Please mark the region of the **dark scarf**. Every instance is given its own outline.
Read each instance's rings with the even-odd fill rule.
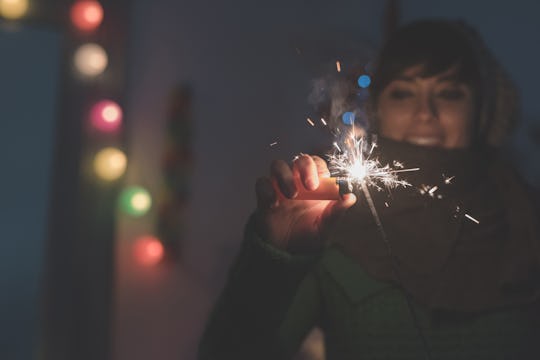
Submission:
[[[420,167],[419,171],[399,174],[413,186],[387,191],[370,190],[393,253],[403,288],[416,300],[434,309],[462,311],[479,311],[532,302],[540,297],[540,252],[537,213],[522,184],[510,168],[504,166],[494,152],[486,151],[436,149],[380,139],[378,153],[374,154],[384,164],[400,161],[407,167]],[[365,199],[360,192],[356,205],[349,210],[338,226],[332,240],[349,256],[355,259],[370,274],[378,280],[399,283],[393,274],[388,253]],[[429,192],[432,186],[438,186],[437,191]],[[478,220],[479,224],[468,218],[466,214]],[[452,177],[447,185],[444,180]]]

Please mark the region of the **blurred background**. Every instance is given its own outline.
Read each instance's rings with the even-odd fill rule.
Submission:
[[[329,133],[320,119],[320,95],[316,90],[340,74],[369,75],[371,62],[386,33],[397,23],[424,17],[460,18],[475,26],[520,87],[523,104],[523,120],[506,149],[530,185],[540,188],[540,103],[538,99],[540,49],[535,45],[540,37],[540,3],[529,1],[456,1],[298,0],[263,2],[245,1],[187,0],[0,0],[0,200],[0,225],[0,359],[101,359],[122,360],[153,359],[195,359],[196,349],[204,324],[242,239],[242,227],[255,205],[254,180],[267,172],[271,158],[291,159],[294,155],[329,145]]]

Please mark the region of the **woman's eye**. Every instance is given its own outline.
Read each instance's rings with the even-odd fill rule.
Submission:
[[[406,90],[397,89],[390,92],[390,97],[395,100],[402,100],[413,96],[414,95],[412,91]]]
[[[458,89],[444,89],[446,90],[441,90],[438,94],[438,96],[444,99],[449,100],[458,100],[462,99],[465,95],[465,94],[462,90]]]

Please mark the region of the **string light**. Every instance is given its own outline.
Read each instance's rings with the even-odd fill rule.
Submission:
[[[148,191],[142,187],[138,186],[132,186],[123,190],[120,196],[120,205],[122,210],[128,214],[134,216],[141,216],[148,212],[152,204],[152,199]]]
[[[162,243],[156,236],[147,235],[139,238],[135,241],[133,250],[135,259],[138,263],[144,266],[151,266],[155,265],[161,261],[164,255],[164,248]]]
[[[92,125],[97,129],[101,131],[108,132],[113,132],[117,130],[120,126],[122,121],[123,116],[123,112],[121,107],[115,102],[111,100],[101,100],[94,105],[91,110],[90,115]]]
[[[98,1],[86,0],[82,0],[74,3],[71,8],[70,14],[71,20],[74,26],[81,31],[86,32],[90,32],[98,28],[101,23],[103,19],[103,9]]]
[[[20,19],[27,14],[29,8],[29,4],[28,0],[0,0],[0,16],[12,20]]]
[[[108,181],[112,181],[117,179],[123,175],[126,169],[127,164],[127,160],[126,156],[123,152],[115,148],[109,147],[103,149],[97,153],[94,159],[94,169],[97,175],[102,179]]]
[[[83,75],[89,77],[94,77],[103,73],[106,68],[108,64],[108,57],[106,51],[100,45],[93,43],[87,43],[78,48],[75,53],[74,58],[74,63],[77,70]]]

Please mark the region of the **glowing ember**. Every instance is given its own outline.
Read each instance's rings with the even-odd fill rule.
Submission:
[[[341,72],[341,66],[340,61],[336,61],[336,68],[338,72]]]

